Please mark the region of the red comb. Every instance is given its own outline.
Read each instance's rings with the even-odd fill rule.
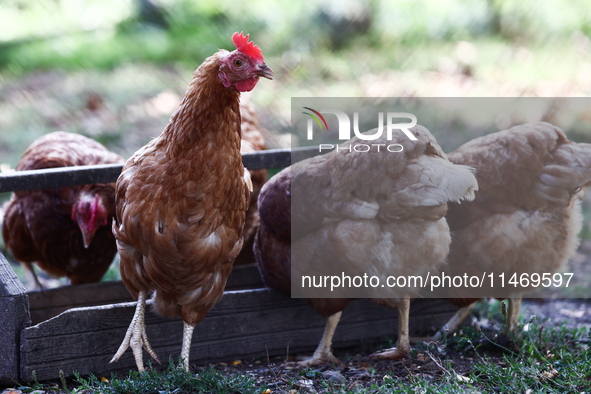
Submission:
[[[261,51],[253,42],[249,42],[249,35],[244,36],[242,31],[241,33],[235,32],[232,37],[233,42],[238,50],[243,53],[255,60],[259,60],[264,61],[263,56]]]

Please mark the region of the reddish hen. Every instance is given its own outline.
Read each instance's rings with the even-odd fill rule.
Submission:
[[[181,103],[170,119],[161,135],[139,150],[128,160],[118,180],[116,189],[117,219],[113,226],[121,259],[121,273],[123,281],[133,297],[138,299],[137,309],[123,342],[112,361],[117,361],[127,348],[131,347],[139,370],[143,371],[142,346],[155,360],[158,360],[147,339],[144,322],[144,312],[147,293],[152,291],[155,310],[161,315],[170,317],[181,316],[184,322],[181,357],[189,370],[189,351],[194,327],[221,298],[233,262],[242,247],[242,235],[252,182],[242,164],[240,150],[241,141],[239,100],[241,91],[253,90],[260,77],[273,79],[273,72],[265,63],[259,49],[241,34],[235,33],[233,37],[237,50],[230,52],[223,50],[206,59],[196,71]]]

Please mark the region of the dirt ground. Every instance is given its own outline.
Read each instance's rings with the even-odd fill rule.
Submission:
[[[459,375],[465,377],[472,371],[473,365],[479,356],[470,345],[456,350],[439,345],[435,348],[423,345],[415,346],[417,352],[412,359],[393,361],[374,361],[369,358],[370,353],[391,344],[385,343],[380,345],[335,350],[334,354],[343,362],[344,366],[330,365],[306,369],[293,368],[285,365],[286,357],[277,357],[268,359],[235,360],[214,364],[215,368],[226,373],[238,373],[250,375],[261,385],[265,384],[274,393],[327,393],[332,392],[325,382],[351,390],[357,387],[369,388],[374,384],[381,384],[390,377],[409,383],[418,378],[436,382],[442,380],[452,370]],[[521,315],[526,323],[534,314],[539,321],[543,320],[546,327],[554,325],[559,326],[564,323],[571,328],[591,327],[591,300],[581,299],[529,299],[523,301]],[[511,348],[511,342],[495,328],[497,323],[482,317],[470,316],[465,323],[469,326],[477,323],[492,342],[505,347]],[[499,366],[503,367],[503,350],[485,339],[473,344],[481,355],[485,355]],[[289,355],[291,361],[294,357],[306,355]]]
[[[238,373],[250,375],[261,385],[265,384],[274,393],[316,393],[330,392],[325,382],[331,382],[334,387],[343,386],[350,390],[359,387],[371,387],[373,383],[382,384],[390,376],[394,379],[410,382],[415,378],[421,378],[435,381],[447,372],[446,368],[452,367],[455,372],[464,376],[470,372],[474,359],[474,355],[456,353],[451,356],[449,365],[439,356],[435,356],[427,352],[419,351],[415,358],[395,361],[372,361],[367,354],[356,353],[354,348],[336,352],[344,364],[343,366],[331,365],[305,369],[288,367],[284,365],[285,357],[272,358],[268,364],[266,360],[236,360],[230,363],[217,363],[215,368],[228,373]]]

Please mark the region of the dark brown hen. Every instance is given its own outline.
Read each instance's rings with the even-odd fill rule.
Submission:
[[[6,246],[25,268],[30,288],[39,290],[43,287],[36,276],[32,263],[36,262],[41,269],[52,275],[59,277],[67,276],[73,285],[100,281],[113,259],[117,251],[114,237],[110,229],[111,222],[115,215],[115,184],[111,183],[15,192],[10,200],[5,206],[5,213],[2,225],[2,233]],[[124,162],[122,157],[109,151],[98,142],[80,135],[63,132],[53,132],[34,141],[24,153],[15,170],[19,171],[88,165],[120,163]]]

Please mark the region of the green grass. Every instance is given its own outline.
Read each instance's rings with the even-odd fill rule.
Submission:
[[[113,376],[111,380],[99,379],[92,374],[87,380],[76,374],[76,379],[80,386],[75,391],[89,390],[98,393],[109,394],[207,394],[211,393],[224,394],[256,394],[265,392],[266,387],[256,387],[256,383],[252,378],[238,374],[230,375],[224,375],[212,368],[214,367],[201,369],[197,374],[186,372],[181,366],[176,366],[171,358],[168,368],[162,372],[149,368],[142,374],[136,371],[130,372],[129,376],[121,379]]]
[[[491,318],[485,329],[478,326],[464,327],[460,333],[447,339],[445,343],[433,343],[417,346],[417,352],[437,363],[441,372],[430,378],[411,373],[405,378],[399,378],[388,372],[379,375],[374,368],[370,369],[371,382],[357,387],[339,383],[332,379],[325,379],[320,371],[315,369],[306,369],[299,372],[299,377],[313,381],[316,391],[332,394],[374,394],[439,393],[443,394],[500,392],[505,393],[575,393],[588,392],[591,387],[591,353],[586,345],[589,339],[587,329],[568,328],[564,325],[556,327],[546,327],[545,321],[539,321],[534,317],[520,323],[520,332],[514,335],[507,332],[505,323],[499,313],[499,302],[478,307],[477,314],[482,317],[487,316]],[[127,377],[99,378],[93,375],[84,379],[75,373],[78,387],[72,393],[137,394],[185,394],[215,393],[220,394],[257,394],[268,393],[266,383],[259,383],[252,377],[234,373],[223,373],[211,367],[199,369],[197,373],[188,373],[176,366],[171,358],[167,370],[159,371],[150,367],[142,374],[132,370]],[[61,385],[42,385],[38,383],[19,387],[24,393],[43,389],[48,393],[63,393],[67,383],[63,380]],[[458,359],[461,354],[474,358],[474,362],[470,370],[458,374]],[[296,388],[297,376],[284,381],[286,386],[273,388],[270,393],[286,392]]]
[[[591,355],[586,344],[588,339],[586,330],[567,329],[563,326],[556,328],[547,328],[534,322],[530,324],[527,333],[523,333],[517,343],[520,345],[518,351],[504,355],[502,361],[504,367],[499,367],[499,362],[490,360],[487,356],[482,356],[480,362],[476,363],[471,375],[477,386],[483,386],[492,390],[500,386],[503,392],[524,392],[529,389],[536,393],[566,393],[579,392],[591,388],[590,379]]]
[[[469,376],[474,386],[481,390],[510,393],[522,393],[528,390],[535,393],[568,393],[585,391],[591,388],[591,354],[587,344],[589,339],[587,329],[567,328],[566,323],[557,327],[547,327],[545,321],[538,321],[534,315],[527,322],[521,321],[518,332],[514,334],[507,331],[503,316],[499,316],[498,301],[489,308],[480,308],[481,315],[488,316],[494,323],[491,329],[484,330],[477,326],[466,329],[461,336],[448,339],[447,345],[457,349],[468,343],[479,359]],[[484,345],[490,345],[503,353],[501,360],[497,357],[493,358],[481,349],[490,347]]]
[[[355,394],[368,393],[471,393],[495,392],[510,393],[553,393],[573,393],[588,392],[591,387],[591,353],[588,348],[589,334],[586,328],[567,328],[566,323],[557,327],[547,327],[545,321],[540,321],[533,315],[528,322],[521,320],[519,333],[508,333],[501,310],[499,301],[489,304],[481,303],[475,313],[482,318],[489,319],[489,324],[486,329],[476,326],[464,327],[460,334],[447,338],[444,344],[418,345],[418,351],[442,362],[442,373],[435,381],[410,376],[407,383],[386,376],[382,385],[375,384],[371,389],[362,388],[351,391],[340,390],[334,392]],[[476,360],[471,371],[459,379],[450,362],[458,352],[473,355]]]

